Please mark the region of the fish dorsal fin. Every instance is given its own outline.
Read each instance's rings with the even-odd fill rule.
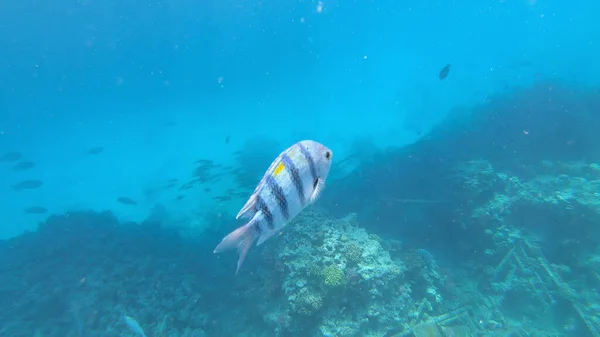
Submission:
[[[263,186],[263,182],[265,181],[267,176],[271,174],[275,169],[275,168],[281,161],[282,154],[285,153],[285,150],[283,153],[277,156],[277,158],[272,162],[267,170],[256,187],[252,194],[246,203],[239,212],[236,217],[236,219],[243,217],[250,218],[254,215],[254,211],[257,199],[256,196],[260,192],[260,188]]]
[[[325,181],[321,178],[317,178],[315,182],[315,187],[309,199],[309,203],[314,203],[320,197],[321,193],[325,186]]]

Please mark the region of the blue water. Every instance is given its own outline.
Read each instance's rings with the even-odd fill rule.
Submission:
[[[418,158],[419,162],[489,160],[496,171],[527,180],[541,175],[560,176],[544,160],[558,168],[569,157],[572,176],[584,177],[586,184],[572,187],[593,196],[597,189],[595,173],[583,168],[598,162],[594,132],[581,130],[596,123],[594,118],[576,114],[596,112],[600,72],[600,26],[596,23],[600,2],[588,0],[572,3],[552,0],[440,1],[186,1],[60,1],[3,1],[0,5],[0,156],[17,152],[22,158],[0,162],[0,237],[8,245],[28,237],[43,246],[62,234],[60,221],[36,237],[37,229],[48,217],[110,211],[115,225],[143,222],[158,211],[164,230],[176,229],[180,236],[201,235],[194,244],[165,241],[161,245],[190,245],[201,258],[192,269],[207,272],[188,281],[202,283],[200,293],[246,291],[265,293],[259,286],[275,267],[264,262],[268,254],[253,248],[242,280],[234,281],[234,255],[209,255],[222,236],[241,224],[233,219],[272,160],[287,147],[303,139],[315,139],[333,150],[334,158],[329,185],[317,207],[336,219],[357,212],[361,228],[383,240],[382,247],[398,262],[408,253],[385,240],[398,240],[411,249],[426,249],[450,271],[469,258],[452,249],[496,251],[497,247],[460,243],[445,249],[436,242],[452,237],[471,237],[477,243],[482,231],[465,233],[465,220],[450,219],[450,214],[470,214],[499,190],[487,191],[484,197],[460,197],[434,183],[443,175],[451,175],[444,166],[437,171],[430,165],[409,169],[403,159]],[[90,324],[88,319],[44,318],[39,310],[14,324],[0,323],[0,336],[133,336],[123,324],[112,327],[118,311],[96,309],[98,323]],[[226,311],[207,308],[201,314],[211,318],[190,323],[208,336],[333,336],[322,322],[278,326],[245,323],[228,331]],[[565,330],[540,330],[507,322],[486,325],[488,336],[528,332],[532,335],[596,335],[581,322],[556,323]],[[181,189],[192,177],[200,159],[232,168],[218,173],[219,179]],[[133,295],[119,303],[145,327],[161,319],[147,312],[144,319],[133,315],[149,305]],[[590,240],[576,262],[550,254],[550,264],[564,264],[577,271],[583,261],[592,261],[597,242]],[[27,291],[1,283],[18,275],[6,255],[0,272],[0,290],[22,298]],[[446,208],[448,202],[460,203],[465,209],[444,213],[434,223],[452,222],[441,231],[430,230],[425,214]],[[394,324],[369,316],[371,324],[347,335],[380,336]],[[595,289],[594,267],[565,281]],[[189,336],[182,327],[192,318],[165,311],[181,327],[163,336]],[[449,145],[493,142],[484,135],[495,137],[499,146],[470,151]],[[244,299],[228,304],[234,317],[255,310]],[[571,148],[543,147],[559,136],[564,145],[582,134],[590,135]],[[482,267],[454,273],[473,281],[486,267],[483,261],[474,261]],[[544,223],[577,222],[577,215],[545,216]],[[462,143],[447,140],[440,129],[474,137]],[[468,124],[478,113],[489,119],[477,134]],[[530,214],[517,216],[513,226],[523,229],[524,223],[543,221]],[[543,246],[555,250],[562,235],[544,237]],[[30,179],[43,185],[20,190],[14,186]],[[287,296],[285,283],[312,282],[302,277],[274,286]],[[514,140],[523,135],[535,136],[537,147]],[[153,230],[126,244],[145,245],[144,237],[161,234]],[[55,287],[31,275],[28,286],[39,281],[38,290]],[[346,293],[345,313],[354,311],[353,294]],[[537,107],[556,101],[564,102],[548,108],[548,121]],[[510,98],[528,108],[517,114],[511,107]],[[437,75],[447,63],[452,67],[443,81]],[[86,270],[63,279],[75,282],[85,276]],[[450,311],[452,304],[429,313],[431,317]],[[18,258],[30,262],[25,242]],[[15,169],[18,162],[34,162],[33,168]],[[600,312],[592,308],[591,321],[600,324]],[[0,302],[0,313],[12,310],[9,302]],[[574,112],[562,122],[552,114]],[[64,240],[65,248],[79,241],[76,236]],[[256,303],[261,316],[274,312]],[[176,271],[168,274],[175,280],[185,277]],[[579,232],[584,239],[592,230],[586,227]],[[552,321],[555,314],[544,313],[539,317]],[[76,270],[81,261],[74,261],[69,270]],[[137,287],[122,279],[124,288]],[[354,319],[360,321],[362,313],[357,309]],[[61,263],[57,257],[43,263]],[[323,313],[320,319],[336,321]],[[240,187],[240,175],[248,180]],[[586,217],[596,219],[594,210]]]

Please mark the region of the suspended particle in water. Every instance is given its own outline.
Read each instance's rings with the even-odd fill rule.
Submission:
[[[324,5],[322,1],[318,1],[316,11],[318,12],[316,13],[321,13],[323,11],[324,7]]]

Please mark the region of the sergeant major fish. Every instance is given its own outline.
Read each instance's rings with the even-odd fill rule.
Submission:
[[[261,244],[279,231],[305,208],[316,201],[324,188],[326,179],[330,169],[332,157],[332,151],[320,143],[310,140],[304,140],[293,145],[281,153],[272,163],[246,203],[237,215],[236,220],[242,217],[250,219],[247,223],[225,236],[215,249],[214,254],[234,249],[238,250],[237,274],[254,240],[258,238],[257,246]]]

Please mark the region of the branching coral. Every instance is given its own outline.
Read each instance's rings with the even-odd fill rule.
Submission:
[[[348,262],[354,264],[359,263],[362,259],[363,250],[357,243],[353,242],[347,245],[345,249],[345,254],[344,254]]]
[[[341,286],[345,284],[346,282],[344,271],[334,266],[328,266],[323,269],[322,273],[323,279],[323,283],[328,287],[333,288]]]
[[[322,296],[318,293],[311,291],[305,287],[300,290],[296,296],[295,300],[292,305],[294,312],[298,313],[303,315],[310,316],[314,314],[322,308],[323,304],[323,300]]]

